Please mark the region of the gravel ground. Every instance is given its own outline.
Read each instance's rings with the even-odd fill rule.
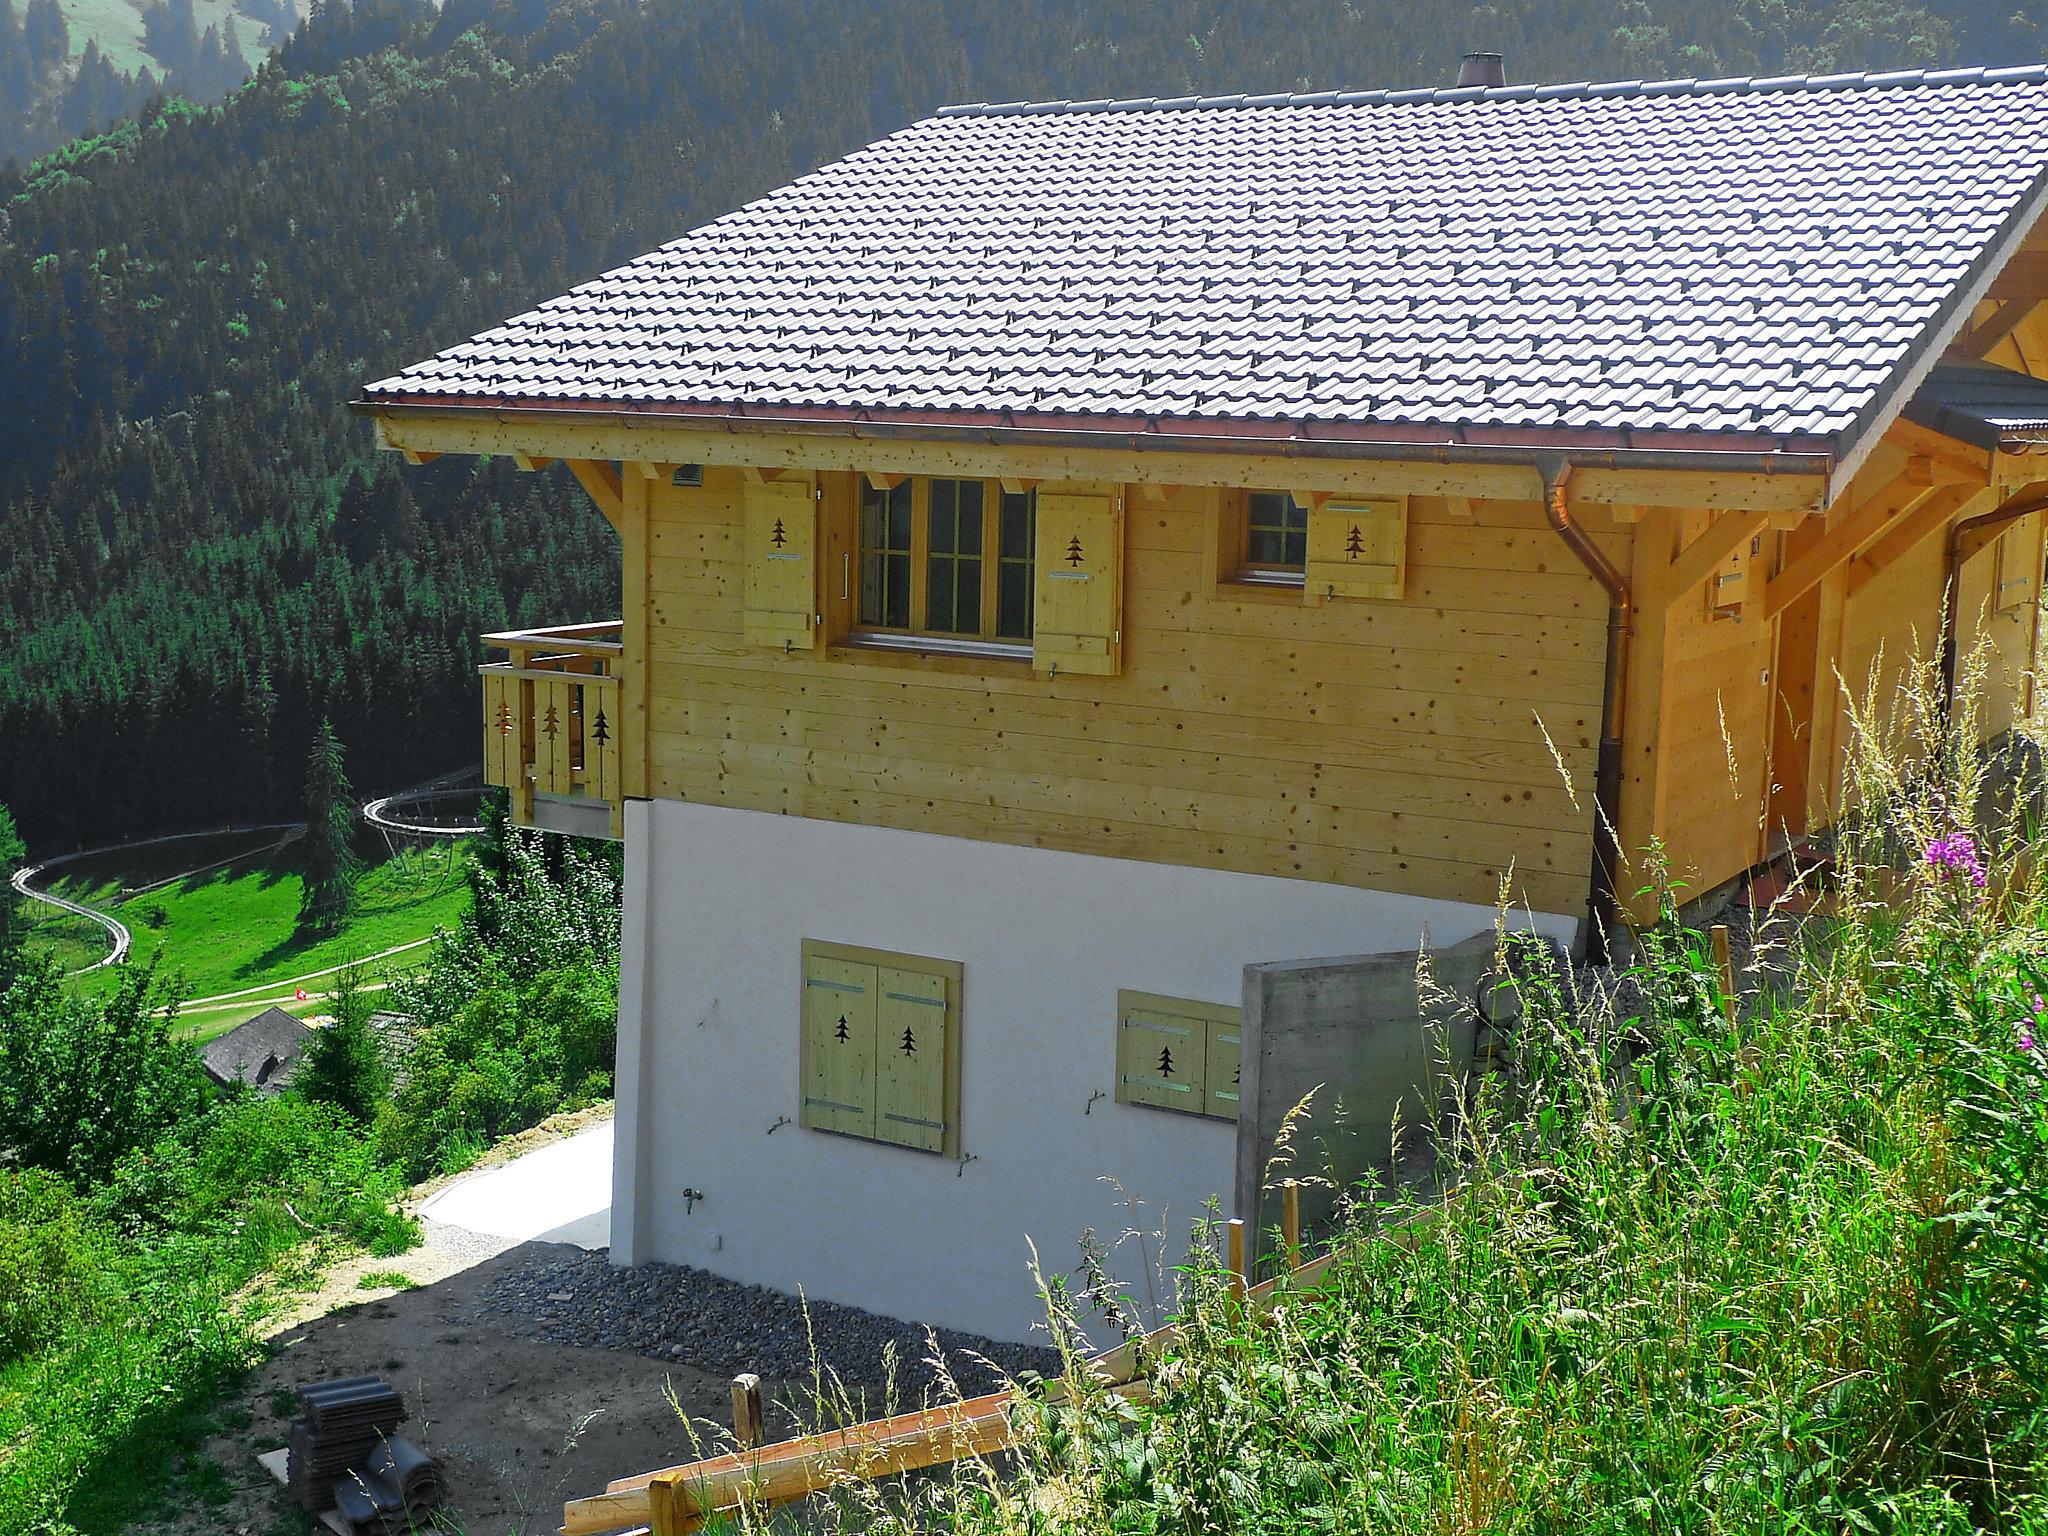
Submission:
[[[723,1372],[752,1371],[765,1377],[799,1380],[812,1374],[814,1340],[817,1359],[848,1383],[879,1384],[885,1379],[884,1346],[895,1344],[899,1395],[914,1402],[935,1384],[929,1331],[919,1325],[817,1300],[807,1303],[765,1288],[745,1285],[690,1267],[651,1263],[628,1270],[613,1268],[603,1250],[563,1257],[551,1256],[499,1276],[482,1293],[483,1315],[524,1319],[531,1337],[569,1347],[621,1349]],[[1051,1376],[1059,1371],[1058,1355],[1049,1348],[1007,1344],[940,1329],[937,1342],[960,1390],[970,1396],[996,1388],[1003,1378],[1028,1370]]]

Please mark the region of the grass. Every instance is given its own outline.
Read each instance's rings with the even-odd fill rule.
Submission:
[[[226,850],[179,845],[173,853],[150,849],[130,867],[89,867],[55,884],[57,893],[110,912],[128,925],[134,936],[133,965],[155,957],[164,976],[179,978],[182,996],[200,999],[254,987],[263,989],[229,1005],[195,1008],[183,1021],[201,1039],[220,1033],[275,1002],[299,1015],[324,1012],[330,977],[308,981],[306,1002],[291,1001],[289,980],[421,939],[458,922],[468,900],[462,862],[465,844],[449,843],[378,859],[367,867],[359,884],[359,909],[340,934],[311,940],[295,932],[301,886],[288,848],[250,863],[237,864],[123,900],[122,889],[152,882],[193,861],[204,863]],[[104,943],[88,943],[86,922],[38,907],[35,934],[69,967],[104,955]],[[426,947],[363,963],[362,978],[371,986],[425,962]],[[112,967],[75,977],[72,985],[88,995],[106,995],[119,984],[120,968]]]

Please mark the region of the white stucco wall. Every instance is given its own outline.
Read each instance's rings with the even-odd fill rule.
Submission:
[[[1246,963],[1412,947],[1424,933],[1446,945],[1489,928],[1492,909],[1291,880],[1177,867],[667,801],[629,803],[613,1260],[689,1263],[742,1280],[1000,1338],[1024,1339],[1041,1313],[1028,1267],[1031,1239],[1049,1271],[1072,1268],[1083,1228],[1114,1237],[1130,1220],[1107,1176],[1143,1202],[1142,1223],[1167,1230],[1176,1255],[1207,1198],[1227,1201],[1235,1163],[1232,1125],[1115,1103],[1115,994],[1122,987],[1235,1005]],[[960,1146],[965,1162],[808,1130],[798,1124],[801,945],[806,937],[962,962]],[[1555,916],[1537,926],[1569,940],[1573,921]],[[1134,1252],[1118,1267],[1136,1279]]]

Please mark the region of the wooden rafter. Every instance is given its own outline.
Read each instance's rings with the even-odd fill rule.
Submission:
[[[906,474],[894,473],[881,473],[868,471],[865,477],[869,485],[878,491],[885,492],[892,491],[910,477]]]
[[[616,527],[622,515],[623,489],[619,473],[608,463],[596,460],[572,459],[566,461],[574,475],[598,509]]]
[[[1980,486],[1989,483],[1991,454],[1988,450],[1965,443],[1917,423],[1902,418],[1893,422],[1884,435],[1886,443],[1932,462],[1925,470],[1908,467],[1922,485],[1968,481]]]
[[[429,463],[441,456],[437,451],[424,451],[407,448],[401,450],[403,457],[408,464],[417,466]]]
[[[523,472],[534,472],[543,470],[555,462],[552,458],[516,452],[512,456],[516,468]]]
[[[2022,324],[2043,301],[2036,297],[2021,297],[2003,300],[1990,316],[1969,328],[1950,348],[1951,355],[1972,360],[1983,359]]]
[[[1894,518],[1945,487],[1928,487],[1914,483],[1910,477],[1901,474],[1841,518],[1815,544],[1794,559],[1764,586],[1757,616],[1768,622],[1835,568],[1888,530]]]
[[[1909,509],[1883,534],[1849,561],[1846,578],[1846,594],[1852,597],[1885,570],[1929,536],[1945,527],[1957,509],[1970,495],[1968,487],[1944,486],[1929,490],[1923,499]]]
[[[1761,534],[1770,524],[1770,515],[1767,511],[1725,514],[1689,543],[1672,562],[1664,597],[1668,605],[1693,591],[1709,574],[1738,552],[1745,543]]]

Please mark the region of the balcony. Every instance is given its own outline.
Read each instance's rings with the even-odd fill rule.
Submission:
[[[506,661],[483,664],[484,782],[509,790],[512,821],[519,826],[582,836],[617,839],[622,836],[623,788],[620,778],[620,697],[621,623],[615,621],[486,634],[484,646],[509,653]]]

